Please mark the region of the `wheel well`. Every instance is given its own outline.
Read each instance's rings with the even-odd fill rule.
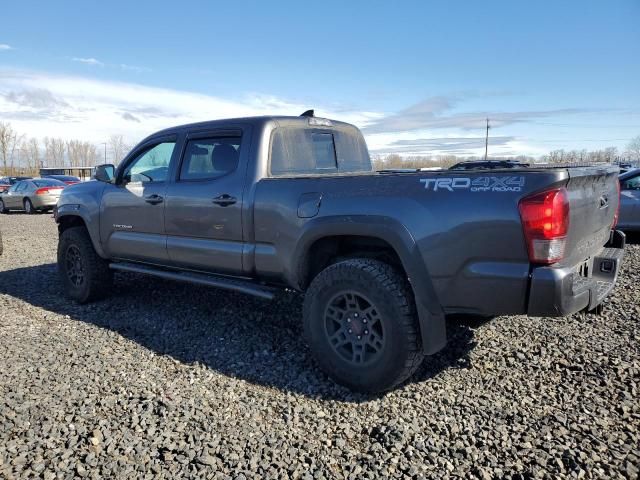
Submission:
[[[61,234],[66,230],[73,227],[86,227],[84,220],[80,217],[76,215],[65,215],[59,219],[58,228],[59,234]]]
[[[391,265],[402,273],[406,273],[399,256],[393,247],[386,241],[376,237],[347,235],[325,237],[315,241],[310,247],[300,268],[300,283],[304,290],[318,273],[328,266],[341,260],[357,257],[377,259]]]

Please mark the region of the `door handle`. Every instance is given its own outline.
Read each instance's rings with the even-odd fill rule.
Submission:
[[[159,195],[155,194],[151,194],[153,195],[146,196],[145,199],[146,202],[155,205],[163,202],[163,197]]]
[[[225,207],[236,203],[237,199],[234,197],[228,194],[223,194],[214,198],[212,201],[214,204]]]

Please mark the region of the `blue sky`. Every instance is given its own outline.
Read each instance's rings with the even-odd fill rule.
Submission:
[[[346,1],[217,2],[213,1],[151,2],[37,2],[22,0],[5,4],[0,32],[0,120],[9,121],[26,135],[77,137],[98,143],[111,134],[124,134],[132,143],[159,128],[189,121],[252,114],[280,113],[295,114],[314,106],[318,114],[354,122],[364,130],[373,153],[437,154],[444,153],[472,154],[480,152],[484,116],[492,118],[493,154],[540,154],[555,148],[601,148],[612,145],[622,149],[640,130],[640,0],[583,1],[426,1],[404,2]]]

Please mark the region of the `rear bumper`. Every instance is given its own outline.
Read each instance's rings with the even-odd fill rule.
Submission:
[[[612,232],[610,240],[603,249],[585,263],[570,267],[540,267],[532,270],[527,315],[532,316],[563,316],[583,310],[591,310],[601,303],[614,287],[624,254],[625,234],[617,230]]]
[[[56,205],[59,198],[58,196],[44,195],[34,195],[30,197],[32,203],[35,208],[52,208]]]

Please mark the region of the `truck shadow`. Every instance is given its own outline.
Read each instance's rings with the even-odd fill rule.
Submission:
[[[633,231],[635,232],[625,232],[626,236],[626,240],[628,244],[640,244],[640,232],[639,232]]]
[[[200,364],[217,372],[253,383],[317,398],[324,398],[350,402],[363,402],[376,397],[353,393],[333,383],[317,368],[302,338],[301,317],[302,295],[287,291],[270,302],[231,292],[130,274],[117,274],[114,289],[107,299],[87,305],[78,305],[65,299],[59,286],[56,264],[46,264],[0,272],[0,293],[15,297],[34,306],[118,333],[161,356],[167,356],[185,364]],[[426,382],[446,368],[469,368],[468,354],[474,346],[473,330],[479,322],[457,318],[448,324],[450,340],[447,347],[436,355],[427,358],[423,366],[407,383]]]

